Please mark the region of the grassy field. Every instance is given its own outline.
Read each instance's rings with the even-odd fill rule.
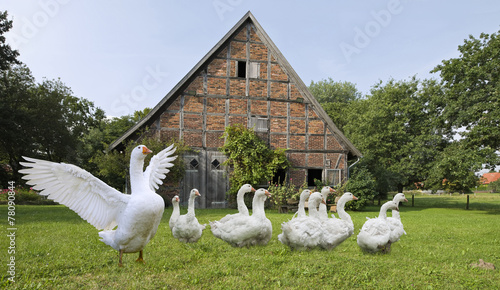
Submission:
[[[7,205],[0,206],[4,229],[0,242],[2,267],[0,285],[15,289],[75,289],[79,287],[87,289],[187,289],[222,289],[283,288],[287,289],[320,288],[375,288],[500,289],[500,194],[470,195],[470,210],[465,210],[466,196],[415,196],[415,206],[411,207],[411,196],[406,195],[410,201],[399,209],[407,234],[393,246],[391,254],[364,254],[356,244],[356,235],[367,217],[378,216],[378,205],[371,206],[360,212],[350,212],[355,225],[355,234],[332,251],[315,250],[304,252],[291,251],[276,239],[281,230],[280,224],[291,218],[293,214],[280,214],[275,211],[267,211],[267,215],[273,224],[273,238],[267,246],[248,248],[234,248],[214,237],[208,227],[197,244],[182,244],[173,238],[168,226],[171,209],[166,209],[156,237],[147,246],[144,253],[146,264],[135,263],[138,254],[124,254],[124,268],[118,268],[117,252],[99,241],[97,230],[64,206],[16,206],[15,273],[15,283],[8,282],[7,265],[11,256],[7,250],[10,241],[7,235]],[[200,222],[218,219],[236,210],[199,210],[195,211]],[[477,269],[469,266],[481,259],[496,265],[496,270]]]

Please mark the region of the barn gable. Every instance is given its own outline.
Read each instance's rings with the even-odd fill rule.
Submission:
[[[200,152],[182,157],[186,162],[186,176],[181,189],[181,201],[193,186],[208,194],[198,201],[200,207],[213,207],[224,206],[225,196],[228,186],[221,164],[226,158],[217,150],[225,142],[221,137],[226,126],[241,124],[254,129],[259,136],[273,148],[288,148],[287,155],[295,169],[289,173],[295,184],[302,185],[304,181],[314,178],[326,180],[334,185],[347,177],[347,156],[361,156],[361,154],[337,128],[275,45],[249,11],[152,110],[148,115],[112,144],[109,149],[120,148],[125,140],[138,137],[136,133],[147,126],[150,133],[162,139],[183,139],[185,144]]]

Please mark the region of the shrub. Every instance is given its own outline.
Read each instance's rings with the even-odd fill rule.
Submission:
[[[247,183],[254,185],[262,184],[271,179],[279,169],[286,170],[290,165],[285,153],[286,149],[277,149],[273,150],[251,130],[240,124],[226,127],[223,136],[226,140],[223,146],[218,150],[226,155],[228,159],[223,163],[229,167],[229,181],[230,185],[229,196],[229,201],[234,200],[238,190],[242,185]]]
[[[492,192],[498,192],[496,193],[500,192],[500,179],[497,180],[488,184],[488,190],[490,190]]]
[[[15,198],[14,203],[17,205],[54,205],[58,203],[48,199],[44,196],[39,195],[39,193],[31,188],[28,189],[20,187],[16,187],[14,190],[15,194]],[[0,204],[7,204],[8,199],[8,195],[9,189],[3,189],[0,194]]]
[[[277,209],[282,205],[286,205],[289,199],[293,199],[299,201],[300,194],[307,185],[305,184],[301,186],[298,190],[294,184],[293,184],[291,178],[289,182],[282,185],[278,183],[274,184],[270,183],[268,189],[271,194],[270,202],[273,207]]]
[[[346,184],[344,192],[350,192],[354,194],[358,199],[357,201],[349,201],[344,208],[352,210],[359,210],[365,207],[367,203],[373,200],[376,195],[376,183],[375,179],[371,173],[370,173],[366,167],[359,166],[353,170],[349,180]]]

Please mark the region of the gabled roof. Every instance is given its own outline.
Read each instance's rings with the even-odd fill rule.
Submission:
[[[500,173],[496,172],[489,172],[491,173],[486,173],[482,175],[481,182],[484,184],[488,184],[492,182],[497,181],[500,177]]]
[[[236,24],[181,80],[147,115],[136,124],[128,130],[119,138],[110,145],[109,150],[113,150],[138,130],[147,125],[153,117],[161,113],[161,109],[172,97],[177,96],[188,82],[195,76],[196,76],[203,67],[208,64],[212,57],[216,56],[218,51],[227,44],[231,39],[239,30],[243,26],[250,21],[255,27],[256,32],[261,40],[267,47],[278,62],[296,85],[299,90],[305,97],[306,100],[314,106],[316,113],[326,122],[328,127],[336,136],[341,143],[348,148],[349,152],[355,156],[362,157],[361,153],[343,134],[336,126],[300,78],[261,26],[249,10]]]

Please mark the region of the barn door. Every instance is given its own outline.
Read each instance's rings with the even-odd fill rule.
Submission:
[[[185,172],[183,184],[183,188],[180,193],[181,205],[186,207],[188,204],[189,194],[191,189],[195,188],[199,190],[202,194],[202,198],[196,198],[195,208],[205,208],[204,203],[204,195],[205,191],[204,189],[203,174],[203,170],[205,166],[205,162],[201,154],[187,153],[183,155],[185,167]]]
[[[215,151],[207,152],[207,156],[206,160],[207,162],[206,168],[207,176],[207,185],[206,183],[207,195],[206,206],[212,208],[226,208],[226,193],[228,190],[228,180],[226,175],[224,166],[222,164],[226,159],[225,155],[219,152]]]
[[[216,151],[205,152],[207,151],[201,151],[198,153],[187,153],[183,156],[185,167],[185,174],[183,184],[183,188],[180,194],[181,205],[187,207],[190,189],[196,188],[200,191],[201,197],[196,198],[196,208],[226,208],[226,193],[228,190],[228,180],[226,175],[224,166],[222,164],[226,159],[225,155]]]

